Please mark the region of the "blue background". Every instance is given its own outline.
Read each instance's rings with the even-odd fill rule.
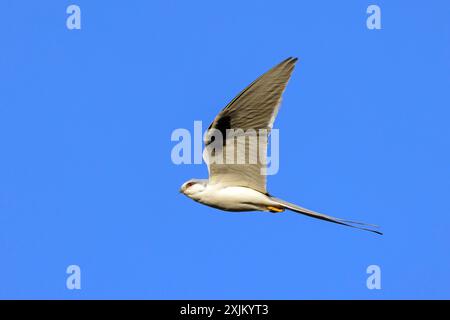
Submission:
[[[125,1],[10,1],[2,1],[0,7],[0,254],[0,298],[264,298],[271,299],[332,298],[450,298],[450,169],[450,96],[450,1]],[[207,177],[205,165],[174,165],[171,160],[171,132],[177,128],[193,129],[193,120],[202,120],[205,128],[224,105],[255,78],[288,56],[298,56],[300,60],[287,89],[275,127],[280,129],[280,172],[269,178],[269,192],[279,197],[334,216],[381,224],[386,235],[378,236],[291,213],[274,215],[266,213],[231,214],[200,205],[177,193],[181,184],[190,177]],[[82,290],[66,290],[66,267],[74,263],[82,267]],[[74,2],[82,8],[82,30],[66,29],[66,7]],[[366,7],[375,2],[382,9],[382,30],[366,29]],[[366,268],[373,263],[382,269],[382,290],[366,289]]]

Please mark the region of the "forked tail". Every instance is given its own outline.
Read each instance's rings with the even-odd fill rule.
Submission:
[[[323,214],[301,207],[288,202],[277,198],[271,197],[272,200],[275,201],[284,208],[289,210],[309,216],[315,218],[343,225],[350,227],[372,232],[381,235],[383,234],[381,232],[373,229],[365,228],[368,227],[377,228],[379,226],[360,222],[340,219]],[[362,226],[367,226],[365,227],[360,227]]]

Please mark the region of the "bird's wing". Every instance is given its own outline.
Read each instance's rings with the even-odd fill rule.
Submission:
[[[210,183],[220,183],[224,185],[249,187],[266,194],[266,173],[267,139],[278,111],[281,102],[281,98],[298,58],[288,58],[258,78],[233,99],[217,116],[209,127],[205,137],[205,146],[204,155],[205,161],[208,165]],[[235,136],[226,138],[226,134],[228,129],[235,129]],[[257,138],[258,143],[248,143],[253,139],[249,135]],[[224,140],[218,141],[217,134],[221,134]],[[234,146],[234,156],[231,156],[230,148]],[[229,160],[234,158],[234,162]],[[254,159],[255,154],[257,159]]]

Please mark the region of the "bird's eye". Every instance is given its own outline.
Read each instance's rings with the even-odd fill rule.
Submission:
[[[187,182],[186,188],[188,188],[195,184],[195,182],[189,182],[188,184]]]

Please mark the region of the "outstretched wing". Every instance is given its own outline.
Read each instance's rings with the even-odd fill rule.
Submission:
[[[219,183],[232,186],[246,186],[266,194],[266,177],[265,173],[267,150],[267,137],[270,132],[281,102],[281,98],[298,58],[288,58],[258,78],[246,88],[227,105],[217,116],[209,127],[205,137],[204,159],[208,165],[210,184]],[[250,139],[244,137],[249,133],[256,133],[258,143],[250,143]],[[230,147],[234,148],[234,156],[231,164],[227,155],[231,154]],[[227,137],[226,132],[231,129],[235,129],[234,137]],[[217,133],[221,134],[223,141],[218,146]],[[250,156],[257,154],[256,162],[249,160]],[[222,161],[218,160],[221,156]]]

